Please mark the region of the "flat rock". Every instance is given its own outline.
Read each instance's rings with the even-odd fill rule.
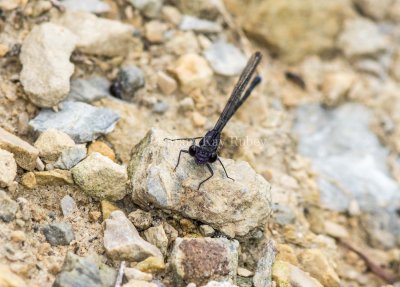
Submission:
[[[35,182],[37,185],[44,186],[52,186],[74,184],[74,183],[71,172],[67,170],[53,169],[55,170],[41,171],[35,171],[34,174],[35,178]]]
[[[61,272],[56,277],[55,281],[52,286],[55,287],[76,287],[80,286],[91,287],[113,287],[117,276],[117,271],[114,269],[101,262],[101,259],[96,255],[92,255],[85,257],[80,257],[68,251]]]
[[[155,256],[159,258],[164,258],[158,248],[142,239],[134,226],[126,217],[122,211],[113,211],[109,218],[104,221],[105,226],[104,235],[104,246],[108,254],[111,258],[119,260],[140,261],[150,256]]]
[[[126,168],[113,162],[112,160],[98,153],[93,153],[84,160],[71,169],[71,170],[75,183],[82,188],[85,193],[98,199],[119,200],[123,198],[126,194],[126,184],[128,180]]]
[[[18,137],[12,134],[1,128],[0,129],[0,148],[4,150],[8,151],[14,154],[14,158],[18,165],[24,169],[29,170],[33,170],[36,166],[36,162],[38,158],[39,152],[37,149],[28,143],[22,140]]]
[[[67,11],[55,22],[68,29],[77,36],[77,41],[76,45],[78,49],[85,53],[107,56],[120,56],[126,54],[131,47],[134,29],[131,25],[124,24],[119,21],[111,20],[98,17],[90,13]]]
[[[175,75],[179,82],[183,92],[188,93],[195,89],[201,89],[207,87],[210,83],[212,79],[213,72],[209,65],[205,59],[199,55],[194,53],[190,53],[184,55],[180,57],[171,72]]]
[[[92,141],[101,135],[107,134],[113,130],[119,118],[118,114],[109,109],[103,108],[99,108],[80,102],[63,102],[62,109],[58,112],[48,109],[44,109],[32,120],[29,123],[35,132],[42,132],[51,128],[61,131],[67,134],[77,143],[83,143]]]
[[[161,9],[163,5],[163,0],[129,0],[129,4],[130,3],[147,17],[151,18],[155,18],[159,16]]]
[[[212,280],[219,281],[230,281],[235,282],[238,263],[238,250],[239,244],[237,241],[233,241],[223,238],[177,238],[172,251],[170,261],[176,286],[185,286],[190,283],[194,283],[199,286],[203,285]]]
[[[136,280],[147,281],[151,281],[153,278],[152,274],[144,272],[141,271],[135,268],[125,268],[124,276],[129,280]]]
[[[245,67],[247,60],[244,54],[237,48],[231,44],[227,43],[223,41],[219,41],[214,43],[204,51],[204,55],[207,60],[210,64],[214,71],[218,74],[225,76],[232,76],[239,75]]]
[[[350,58],[366,56],[375,56],[380,53],[386,50],[389,44],[387,40],[384,35],[380,32],[378,26],[372,21],[367,19],[359,18],[354,19],[350,19],[345,22],[343,30],[338,39],[338,45],[342,50],[347,57]]]
[[[45,23],[33,28],[23,42],[20,55],[20,59],[23,67],[20,76],[20,80],[30,100],[36,105],[42,107],[51,107],[56,105],[66,97],[70,88],[70,78],[74,70],[74,66],[69,60],[76,43],[76,37],[68,30],[63,27],[50,23]]]
[[[209,175],[208,171],[205,167],[196,165],[190,156],[182,155],[180,164],[175,173],[173,171],[182,145],[163,140],[172,137],[161,130],[152,129],[140,143],[133,149],[132,158],[128,168],[129,177],[132,184],[132,198],[135,203],[147,209],[151,206],[167,210],[175,211],[184,216],[201,221],[231,236],[247,234],[251,230],[264,224],[270,212],[269,193],[270,185],[262,176],[257,174],[246,162],[236,162],[232,160],[222,159],[228,173],[235,181],[227,179],[221,167],[216,164],[212,164],[215,175],[198,190],[198,184]]]
[[[68,170],[72,168],[85,158],[87,154],[87,150],[85,146],[86,145],[81,144],[79,145],[75,145],[71,147],[65,148],[61,153],[57,160],[54,164],[54,167],[57,168],[61,169]]]
[[[75,142],[65,133],[52,128],[47,130],[41,133],[39,137],[33,145],[39,150],[39,155],[42,160],[49,162],[53,162],[57,160],[63,150],[67,148],[75,146]]]
[[[5,222],[9,222],[15,218],[15,215],[18,209],[18,204],[7,195],[5,191],[1,190],[0,191],[0,219],[4,221]]]
[[[69,11],[78,11],[94,13],[102,13],[109,12],[110,10],[110,5],[105,2],[97,0],[87,0],[83,1],[79,0],[63,0],[63,1],[59,3]]]
[[[203,19],[199,19],[199,18],[188,15],[184,15],[179,26],[179,30],[187,31],[191,30],[196,32],[205,33],[218,33],[222,31],[222,26],[218,23]]]
[[[75,239],[74,233],[71,224],[62,222],[58,222],[60,223],[54,223],[47,225],[44,226],[42,230],[45,236],[47,241],[52,245],[54,246],[61,245],[69,245],[71,241]]]
[[[16,176],[17,172],[17,165],[15,160],[13,154],[5,150],[1,149],[0,150],[0,187],[6,187],[12,184]]]
[[[70,91],[66,100],[71,101],[78,101],[83,102],[90,103],[103,98],[111,96],[109,90],[111,84],[106,78],[100,77],[95,77],[87,79],[75,79],[71,81],[71,87]]]

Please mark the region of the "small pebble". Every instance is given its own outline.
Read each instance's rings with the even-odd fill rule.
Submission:
[[[63,150],[67,148],[75,146],[75,142],[65,133],[52,128],[44,131],[39,137],[36,141],[34,145],[39,151],[39,157],[48,162],[56,161]]]
[[[239,267],[238,266],[237,273],[238,275],[244,277],[250,277],[254,275],[255,274],[251,271],[245,268]]]
[[[162,114],[166,112],[169,108],[169,106],[167,102],[163,101],[159,101],[153,105],[153,112],[160,114]]]
[[[193,124],[197,127],[203,127],[206,123],[207,119],[204,116],[197,112],[193,112],[192,116],[192,120]]]
[[[18,243],[22,242],[26,240],[26,236],[25,232],[24,232],[20,230],[16,230],[12,232],[10,237],[12,241]]]
[[[166,255],[169,241],[167,236],[162,225],[158,225],[158,226],[148,228],[148,229],[144,231],[144,235],[146,240],[150,243],[158,247],[164,255]]]
[[[193,31],[203,33],[217,33],[222,31],[222,26],[218,23],[203,19],[200,19],[192,16],[186,15],[184,15],[179,26],[180,29],[184,31],[192,30]]]
[[[200,232],[203,236],[208,237],[212,236],[215,232],[215,231],[211,226],[207,225],[201,225],[200,228]]]
[[[13,154],[5,150],[1,149],[0,150],[0,187],[5,187],[10,186],[13,182],[17,174],[17,165],[15,160]]]
[[[47,241],[52,245],[54,246],[59,245],[69,245],[71,241],[75,239],[74,233],[72,227],[69,223],[60,222],[58,223],[54,223],[47,225],[45,225],[42,229]]]
[[[71,81],[71,88],[67,97],[66,100],[71,101],[79,101],[89,103],[111,96],[109,90],[111,84],[106,78],[100,77],[95,77],[87,79],[76,79]]]
[[[180,101],[179,104],[179,110],[183,112],[192,111],[194,109],[195,105],[194,100],[190,97],[186,97]]]
[[[161,91],[164,95],[170,95],[175,92],[178,86],[178,85],[175,79],[171,77],[167,74],[165,72],[159,71],[157,74],[157,80],[158,86]]]
[[[32,189],[36,187],[37,185],[35,174],[32,172],[27,172],[22,176],[22,180],[21,181],[22,185],[29,189]]]
[[[161,258],[152,256],[150,257],[149,257],[143,261],[139,262],[135,267],[137,269],[143,272],[150,273],[157,273],[163,271],[165,268],[165,264],[163,260]]]
[[[61,208],[62,211],[64,216],[69,216],[77,210],[76,202],[75,201],[71,196],[67,195],[65,195],[61,200],[60,202]]]
[[[64,149],[58,159],[54,164],[54,168],[57,168],[66,170],[70,170],[82,160],[86,157],[87,151],[86,146],[82,144],[78,145],[75,145],[75,146]]]
[[[163,42],[164,40],[164,35],[167,30],[167,25],[159,21],[154,20],[145,24],[145,36],[147,40],[151,43],[155,44],[159,44]]]
[[[110,89],[112,95],[116,97],[127,101],[131,101],[134,97],[135,92],[141,88],[144,87],[145,83],[144,75],[141,69],[135,66],[131,65],[122,68],[119,72],[116,78],[113,82]]]
[[[152,216],[150,212],[147,212],[140,209],[137,209],[129,214],[128,217],[130,221],[134,224],[134,226],[140,230],[144,230],[149,228],[151,226],[152,222]]]
[[[15,217],[16,213],[18,209],[18,203],[13,200],[9,197],[5,191],[1,190],[0,191],[0,219],[5,222],[9,222],[13,220]]]
[[[102,200],[101,203],[101,207],[102,211],[103,221],[109,218],[109,217],[113,211],[119,210],[120,209],[111,202],[106,200]]]
[[[153,18],[157,18],[159,15],[163,4],[163,0],[129,0],[130,3],[137,9],[143,13],[146,17]]]
[[[182,17],[182,16],[179,10],[176,8],[172,6],[164,5],[166,6],[163,6],[161,11],[163,19],[175,25],[176,26],[178,26],[181,21]]]
[[[98,211],[90,211],[89,214],[89,218],[92,222],[96,222],[99,221],[100,217],[101,217],[102,213]]]
[[[129,280],[139,280],[146,281],[150,282],[153,278],[152,274],[143,272],[135,268],[125,268],[125,274],[124,272],[125,277]]]
[[[79,0],[63,0],[63,1],[59,3],[66,9],[70,11],[79,11],[95,13],[102,13],[109,12],[110,10],[110,6],[106,2],[97,0],[87,0],[83,1]]]

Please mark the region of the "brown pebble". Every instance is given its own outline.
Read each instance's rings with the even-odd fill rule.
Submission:
[[[114,152],[108,145],[101,141],[95,141],[89,145],[88,151],[88,155],[93,154],[91,153],[97,152],[109,158],[115,162],[116,157]]]
[[[31,189],[35,188],[37,184],[35,174],[32,172],[27,172],[22,176],[22,180],[21,181],[22,185],[26,187],[27,188]]]
[[[22,231],[18,230],[11,232],[11,239],[12,241],[17,243],[22,242],[26,240],[26,234]]]
[[[89,217],[90,221],[95,222],[99,220],[101,216],[101,212],[97,211],[90,211],[89,213]]]

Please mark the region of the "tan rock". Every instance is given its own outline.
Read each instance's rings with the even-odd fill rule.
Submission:
[[[323,285],[316,280],[315,278],[311,277],[306,273],[297,267],[291,264],[284,261],[279,261],[279,260],[274,263],[272,270],[272,278],[276,283],[276,287],[289,287],[293,286],[306,287],[323,287]],[[325,287],[329,285],[324,285]]]
[[[48,162],[52,162],[57,160],[63,150],[71,147],[75,146],[75,143],[70,136],[63,132],[55,129],[49,129],[40,134],[34,145],[39,151],[39,156],[44,160]]]
[[[97,152],[109,158],[113,161],[115,162],[116,158],[114,151],[105,143],[101,141],[95,141],[89,145],[88,150],[88,155],[93,154],[91,153]]]
[[[37,185],[45,186],[48,185],[59,185],[74,184],[74,183],[71,172],[66,170],[54,169],[55,170],[44,171],[34,172],[34,174],[36,181]]]
[[[14,158],[13,154],[5,150],[1,149],[0,150],[0,187],[3,187],[10,186],[13,182],[16,176],[17,170],[17,165],[14,159]]]
[[[8,46],[3,44],[0,44],[0,57],[4,57],[8,52],[9,50]]]
[[[125,274],[124,272],[125,277],[129,280],[136,280],[147,281],[151,281],[153,278],[152,274],[144,272],[141,271],[136,268],[125,268]]]
[[[192,117],[193,124],[197,127],[203,127],[206,123],[207,119],[204,116],[197,112],[193,112]]]
[[[22,177],[21,181],[22,185],[26,187],[27,188],[32,189],[36,187],[37,185],[37,183],[35,175],[33,172],[26,172]]]
[[[0,286],[5,287],[27,287],[27,286],[23,279],[18,276],[11,271],[8,266],[4,265],[5,264],[0,264]]]
[[[158,285],[154,283],[144,281],[140,280],[131,280],[127,282],[129,283],[124,284],[123,287],[158,287]]]
[[[318,249],[306,249],[299,255],[299,259],[305,271],[309,272],[311,276],[315,277],[322,285],[327,286],[337,287],[341,286],[341,282],[338,276],[333,267],[324,254]]]
[[[238,266],[237,273],[238,275],[244,277],[250,277],[254,275],[254,272],[251,271],[245,268],[239,267]]]
[[[102,211],[103,221],[109,218],[109,217],[113,211],[119,210],[119,208],[109,201],[105,200],[102,200],[101,203],[101,207]]]
[[[161,71],[157,73],[157,80],[158,86],[163,94],[168,95],[172,94],[175,90],[176,91],[178,85],[177,84],[176,80],[164,72]]]
[[[154,227],[150,227],[150,228],[144,231],[144,235],[147,241],[152,244],[158,247],[164,255],[166,255],[168,246],[168,238],[166,234],[162,225],[161,224],[159,225]]]
[[[180,84],[181,88],[183,92],[188,93],[193,90],[197,88],[205,88],[211,81],[213,74],[213,72],[208,63],[204,58],[198,55],[193,53],[189,53],[180,57],[177,62],[175,66],[171,71],[177,78]]]
[[[19,166],[27,170],[32,170],[35,168],[37,159],[39,154],[39,152],[36,148],[12,134],[1,128],[0,129],[0,148],[8,151],[14,154],[15,160]]]
[[[135,267],[137,269],[143,272],[150,273],[157,273],[163,271],[165,268],[165,264],[163,260],[161,258],[152,256],[138,263]]]
[[[166,24],[156,20],[154,20],[147,23],[146,22],[145,29],[145,36],[148,41],[152,43],[162,43],[164,40],[164,34],[167,30],[167,28]]]
[[[150,212],[147,212],[140,209],[137,209],[129,214],[128,217],[130,221],[134,224],[134,226],[141,230],[147,229],[151,226],[152,222],[152,216]]]
[[[324,229],[326,234],[335,238],[345,238],[349,237],[349,233],[346,228],[343,227],[343,226],[336,223],[332,221],[325,221],[324,224]]]

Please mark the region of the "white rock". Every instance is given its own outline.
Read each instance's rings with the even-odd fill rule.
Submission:
[[[12,134],[1,128],[0,129],[0,148],[8,151],[14,154],[15,160],[19,166],[27,170],[33,170],[36,166],[37,161],[39,153],[39,151],[28,143],[22,140],[18,137]]]
[[[39,156],[45,161],[49,162],[57,160],[63,150],[67,148],[75,146],[75,142],[65,133],[61,131],[54,129],[48,129],[42,133],[36,141],[34,145],[39,151]]]
[[[244,277],[250,277],[254,275],[255,274],[251,271],[245,268],[239,267],[238,266],[237,273],[238,275]]]
[[[5,150],[1,149],[0,150],[0,187],[4,187],[8,186],[12,184],[16,176],[17,171],[17,167],[13,154]]]
[[[370,20],[361,18],[355,19],[350,19],[346,21],[344,27],[343,31],[339,37],[338,42],[338,46],[342,49],[344,53],[348,58],[366,56],[374,56],[383,51],[387,49],[388,42],[384,35],[380,32],[376,24]]]
[[[105,2],[97,0],[63,0],[63,1],[59,3],[68,10],[73,11],[80,11],[96,13],[104,13],[110,11],[110,6]]]
[[[238,286],[226,281],[223,282],[211,281],[206,285],[201,286],[204,287],[238,287]]]
[[[36,105],[42,107],[51,107],[56,105],[64,99],[68,94],[70,87],[70,78],[74,70],[74,66],[69,60],[76,44],[76,37],[67,29],[51,23],[45,23],[38,26],[34,27],[25,39],[22,45],[20,59],[23,67],[21,72],[20,79],[25,91],[32,102]]]
[[[104,246],[109,256],[114,259],[118,260],[141,261],[150,256],[154,256],[160,258],[164,258],[158,248],[142,239],[134,226],[126,217],[123,212],[118,210],[111,213],[110,217],[105,220],[104,241]]]
[[[71,215],[75,210],[76,212],[77,208],[75,201],[71,196],[67,195],[66,195],[61,199],[60,206],[61,204],[61,209],[63,213],[64,217],[65,216]]]
[[[187,31],[191,30],[196,32],[207,33],[217,33],[222,31],[222,26],[218,23],[203,19],[200,19],[192,16],[186,15],[184,15],[179,26],[180,30]]]
[[[128,52],[132,42],[134,29],[132,26],[116,21],[97,17],[91,13],[81,12],[65,12],[56,22],[72,31],[77,37],[77,48],[78,48],[85,53],[108,56],[121,56]]]
[[[218,74],[225,76],[232,76],[239,75],[245,67],[247,60],[243,53],[237,48],[231,44],[227,43],[223,41],[218,41],[210,46],[204,53],[205,58],[207,59],[214,71]]]
[[[71,170],[75,183],[79,186],[89,195],[98,199],[119,200],[123,198],[126,194],[127,172],[125,167],[117,164],[107,157],[95,152],[91,154],[84,160],[71,169]]]
[[[326,234],[332,236],[336,238],[345,238],[349,237],[349,234],[346,228],[343,227],[343,226],[336,223],[332,221],[325,221],[324,224],[324,230]]]
[[[222,159],[228,173],[235,181],[227,179],[219,163],[212,165],[215,175],[198,190],[199,183],[210,175],[208,171],[204,166],[197,166],[192,158],[186,154],[182,155],[179,167],[173,173],[182,144],[173,144],[163,139],[172,137],[158,129],[152,129],[133,151],[129,169],[129,174],[132,185],[132,197],[134,202],[145,209],[151,205],[162,209],[175,211],[186,217],[201,221],[231,236],[247,234],[250,230],[263,225],[270,212],[269,193],[270,185],[262,176],[257,174],[246,162],[236,162],[232,160]]]

